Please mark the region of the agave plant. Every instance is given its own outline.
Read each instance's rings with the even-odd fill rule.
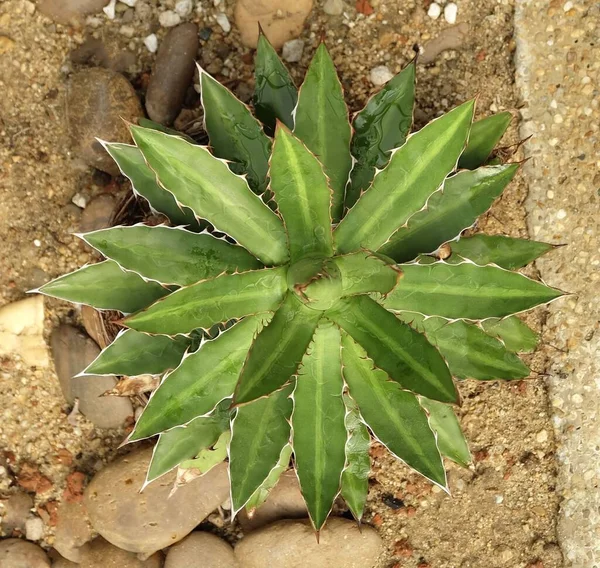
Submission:
[[[148,483],[178,466],[180,472],[203,471],[228,458],[233,512],[256,509],[292,461],[315,530],[322,528],[340,492],[357,520],[364,514],[370,469],[369,445],[376,438],[396,457],[443,489],[447,487],[443,456],[466,466],[471,459],[452,406],[460,402],[455,379],[519,379],[530,372],[515,353],[534,349],[537,338],[514,314],[559,297],[562,293],[516,271],[552,246],[504,236],[462,236],[500,195],[517,171],[518,164],[485,165],[511,119],[506,112],[473,123],[474,101],[465,102],[411,135],[415,63],[407,65],[349,121],[341,85],[325,45],[319,46],[299,92],[268,41],[261,36],[257,54],[255,108],[262,125],[233,94],[200,69],[201,95],[210,148],[146,121],[130,128],[135,145],[103,143],[139,196],[169,220],[160,226],[120,226],[80,235],[107,259],[56,279],[41,288],[42,293],[106,310],[121,310],[123,331],[83,373],[89,375],[164,376],[130,435],[128,442],[159,436],[147,476]]]

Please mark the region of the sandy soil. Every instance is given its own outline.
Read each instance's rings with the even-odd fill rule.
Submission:
[[[465,471],[449,464],[452,498],[436,490],[375,449],[375,466],[367,520],[379,528],[387,547],[378,567],[437,568],[558,568],[563,564],[556,540],[555,446],[548,414],[548,397],[541,377],[511,384],[464,382],[461,387],[464,403],[460,415],[475,458],[475,466]],[[89,33],[113,40],[137,55],[126,76],[138,87],[143,87],[153,59],[141,41],[152,30],[163,36],[153,17],[147,24],[133,20],[134,37],[121,35],[119,21],[108,22],[102,14],[90,25],[77,29],[54,24],[21,0],[6,0],[0,4],[0,32],[16,42],[0,59],[0,305],[16,300],[32,288],[89,260],[89,255],[70,233],[76,229],[82,211],[70,202],[76,192],[92,196],[114,189],[70,155],[65,118],[65,86],[74,68],[69,55]],[[115,452],[121,433],[96,430],[84,421],[76,428],[67,423],[67,411],[53,369],[28,368],[18,358],[0,361],[0,449],[9,452],[16,468],[26,461],[37,465],[55,488],[37,503],[60,498],[67,474],[75,470],[90,474]],[[486,2],[459,0],[458,21],[471,24],[460,49],[440,54],[431,65],[418,67],[417,124],[477,94],[479,115],[506,109],[515,111],[512,26],[514,4],[509,0]],[[427,1],[371,1],[375,13],[365,18],[348,3],[345,17],[327,18],[318,1],[301,37],[307,42],[301,63],[291,65],[294,75],[300,79],[319,39],[324,36],[332,52],[347,91],[351,110],[358,110],[373,89],[368,79],[370,68],[384,63],[395,73],[414,56],[413,45],[422,45],[449,27],[446,22],[427,17]],[[215,9],[206,1],[206,10],[190,19],[212,29],[212,37],[201,46],[199,60],[206,65],[220,55],[231,85],[241,93],[251,87],[252,68],[250,50],[240,46],[235,28],[225,36],[212,17]],[[526,218],[522,205],[528,190],[520,177],[481,224],[489,232],[526,236]],[[76,309],[58,302],[47,301],[47,332],[60,321],[78,321]],[[533,356],[533,368],[540,374],[545,370],[544,356]],[[74,458],[68,466],[58,456],[65,447]],[[48,524],[44,544],[52,545],[52,529]],[[509,144],[517,140],[515,124],[507,137]],[[542,312],[531,320],[540,324]],[[226,4],[232,21],[231,3]]]

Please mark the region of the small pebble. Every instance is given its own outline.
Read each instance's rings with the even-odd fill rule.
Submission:
[[[227,16],[225,13],[220,12],[216,16],[216,20],[219,25],[225,33],[229,33],[231,29],[231,25]]]
[[[211,38],[212,33],[212,29],[209,27],[205,27],[200,30],[199,34],[199,38],[204,41],[206,41]]]
[[[447,4],[444,8],[444,17],[447,23],[452,24],[456,23],[458,8],[455,3],[452,2]]]
[[[178,0],[175,5],[175,12],[183,18],[188,17],[192,13],[193,5],[192,0]]]
[[[569,11],[574,7],[574,3],[572,1],[568,1],[564,4],[563,8],[564,12],[568,12]]]
[[[546,430],[542,430],[536,434],[536,441],[539,443],[545,443],[548,439],[548,433]]]
[[[428,12],[428,16],[434,20],[438,19],[441,14],[441,9],[440,5],[434,2],[429,6]]]
[[[43,537],[44,531],[44,527],[42,519],[38,517],[34,517],[26,520],[25,526],[26,538],[31,541],[40,541]]]
[[[564,209],[560,209],[557,213],[557,219],[561,220],[566,218],[567,217],[567,213]]]
[[[371,69],[370,76],[370,80],[374,85],[379,86],[383,85],[393,78],[393,75],[387,66],[378,66]]]
[[[343,0],[327,0],[323,6],[323,10],[326,14],[331,15],[341,15],[343,12]]]
[[[300,39],[295,39],[286,42],[283,46],[282,53],[283,59],[289,62],[297,62],[301,60],[304,48],[304,41]]]
[[[118,0],[122,3],[130,7],[135,7],[137,0]]]
[[[157,51],[158,47],[158,39],[156,35],[157,34],[149,34],[144,40],[144,44],[148,50],[149,52],[154,53]]]
[[[115,18],[115,12],[116,0],[110,0],[109,4],[103,8],[104,12],[111,21]]]
[[[83,195],[82,193],[78,192],[72,198],[72,203],[76,205],[78,207],[84,210],[87,204],[88,200],[87,196]]]
[[[177,25],[181,22],[181,16],[177,13],[168,9],[167,11],[163,12],[159,15],[159,22],[162,27],[173,27]]]

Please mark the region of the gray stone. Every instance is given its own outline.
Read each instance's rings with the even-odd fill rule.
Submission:
[[[115,176],[120,172],[115,163],[96,138],[109,141],[126,143],[131,141],[129,130],[125,121],[135,123],[142,114],[141,105],[133,88],[124,76],[107,69],[93,68],[80,71],[73,76],[68,89],[67,110],[69,130],[73,152],[87,164]]]
[[[82,213],[80,223],[80,232],[88,232],[109,227],[116,205],[116,201],[114,197],[108,194],[102,194],[91,200]]]
[[[81,555],[80,568],[160,568],[162,563],[162,557],[161,553],[157,553],[142,561],[136,554],[121,549],[114,546],[101,537],[98,537],[81,549]]]
[[[329,15],[342,15],[344,6],[343,0],[326,0],[323,7],[324,12]]]
[[[37,5],[39,11],[50,18],[57,23],[66,24],[83,19],[87,15],[98,13],[109,3],[109,0],[40,0]]]
[[[117,383],[116,377],[110,376],[95,376],[73,377],[88,366],[100,353],[98,346],[78,329],[73,326],[64,324],[53,330],[50,339],[50,343],[56,370],[64,396],[68,403],[73,403],[75,399],[79,399],[79,411],[98,428],[116,428],[121,427],[127,418],[133,415],[133,408],[129,399],[121,397],[101,397],[103,393],[114,388]]]
[[[50,562],[44,551],[38,546],[30,542],[20,539],[8,539],[0,540],[0,568],[50,568]]]
[[[80,548],[94,537],[94,532],[89,521],[85,508],[81,502],[71,502],[63,501],[59,507],[57,514],[57,525],[55,531],[55,535],[54,548],[65,558],[76,563],[80,561]]]
[[[375,530],[365,525],[360,530],[355,522],[334,517],[330,519],[320,533],[320,539],[318,544],[313,529],[309,521],[293,520],[280,521],[252,533],[240,541],[235,548],[235,556],[244,568],[284,567],[289,568],[329,568],[333,567],[354,568],[372,568],[383,549],[381,539]]]
[[[193,532],[177,544],[169,548],[165,562],[164,568],[237,568],[238,564],[236,560],[232,549],[229,544],[212,534],[200,532]]]
[[[159,48],[155,65],[148,88],[146,98],[146,109],[150,118],[157,122],[168,125],[172,124],[182,108],[187,90],[194,76],[195,60],[199,43],[197,26],[191,23],[187,23],[179,26],[170,31],[162,42]]]
[[[428,64],[433,62],[443,51],[454,49],[460,49],[468,39],[470,27],[466,22],[462,23],[448,27],[443,30],[434,38],[426,42],[420,55],[418,61],[422,64]]]
[[[288,40],[283,46],[282,53],[283,59],[289,62],[298,62],[301,60],[304,48],[304,41],[300,39]]]
[[[29,495],[23,492],[19,492],[12,495],[5,500],[1,501],[0,513],[3,509],[4,514],[0,519],[0,526],[5,533],[9,534],[16,529],[24,532],[26,519],[30,515],[30,511],[33,506],[33,498]]]
[[[272,489],[264,503],[249,517],[244,508],[240,513],[238,517],[244,531],[248,532],[281,519],[289,519],[304,518],[308,516],[306,505],[302,497],[296,474],[292,469],[283,473],[276,486]]]
[[[241,42],[248,47],[255,48],[257,44],[259,23],[267,37],[276,49],[281,48],[286,41],[298,37],[301,33],[306,19],[312,8],[313,0],[295,0],[291,2],[287,0],[237,0],[235,8],[235,22],[239,30]]]
[[[179,541],[187,535],[229,496],[229,481],[226,464],[220,464],[203,476],[192,481],[169,496],[175,480],[175,472],[166,475],[150,484],[140,493],[145,480],[152,453],[152,449],[142,449],[122,457],[109,465],[95,476],[84,492],[84,500],[92,526],[107,540],[120,548],[145,555],[149,555]]]

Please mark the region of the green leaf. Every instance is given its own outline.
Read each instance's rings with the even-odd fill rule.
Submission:
[[[212,448],[208,447],[202,449],[195,458],[186,460],[181,463],[179,467],[182,469],[196,469],[203,475],[222,462],[227,458],[227,450],[231,435],[231,431],[227,430],[221,433],[218,439],[214,444]]]
[[[233,274],[225,274],[178,290],[163,301],[154,304],[148,308],[127,318],[124,323],[127,327],[149,333],[173,335],[187,333],[198,328],[208,329],[215,324],[244,316],[261,312],[274,311],[283,300],[286,289],[286,269],[281,267]]]
[[[193,210],[198,216],[207,220],[219,231],[226,233],[266,264],[282,264],[287,258],[285,230],[279,217],[264,204],[260,197],[252,192],[243,178],[231,172],[224,161],[215,157],[204,147],[190,144],[180,138],[140,127],[131,126],[131,134],[150,166],[156,173],[160,184],[173,194],[179,202]]]
[[[341,478],[345,463],[345,446],[347,435],[344,421],[345,415],[345,408],[342,396],[344,385],[341,372],[341,341],[339,329],[329,322],[319,324],[308,351],[302,360],[302,365],[299,371],[293,396],[294,406],[292,417],[292,431],[295,465],[303,497],[307,505],[310,518],[315,530],[319,531],[325,522],[340,490]]]
[[[169,290],[157,283],[143,280],[138,274],[124,270],[116,263],[112,261],[106,261],[86,266],[73,272],[60,277],[42,286],[38,291],[43,294],[76,303],[88,305],[97,309],[116,310],[126,313],[131,313],[141,309],[168,294]]]
[[[537,346],[539,339],[538,335],[516,316],[511,316],[503,319],[498,319],[494,318],[485,320],[481,322],[481,326],[486,333],[501,340],[509,351],[518,352],[533,352]]]
[[[273,469],[278,466],[283,448],[290,442],[290,419],[292,412],[292,401],[290,397],[293,391],[293,384],[270,395],[238,408],[232,424],[232,436],[229,452],[229,468],[231,487],[232,510],[234,515],[243,508],[256,491],[270,475]]]
[[[419,331],[424,332],[430,342],[437,347],[446,360],[451,372],[455,377],[463,379],[470,378],[481,380],[512,379],[524,378],[529,375],[529,369],[515,354],[507,350],[501,342],[485,333],[477,326],[460,320],[456,321],[449,321],[443,318],[435,317],[425,318],[418,314],[403,312],[400,317]]]
[[[373,179],[376,169],[383,169],[389,161],[390,151],[404,144],[411,128],[413,117],[415,74],[415,60],[409,64],[368,101],[366,105],[353,119],[353,134],[351,146],[351,152],[356,160],[352,169],[350,182],[346,191],[346,207],[352,207],[362,192],[368,188]]]
[[[127,227],[117,227],[95,231],[81,235],[85,241],[104,255],[120,264],[123,268],[134,271],[144,277],[164,284],[189,285],[204,279],[215,277],[225,272],[229,273],[257,269],[262,267],[261,263],[243,248],[206,233],[202,234],[194,233],[181,228],[172,228],[164,226],[154,226],[136,225]]]
[[[296,372],[313,336],[322,312],[307,307],[298,300],[294,294],[289,293],[275,314],[271,322],[256,338],[250,350],[235,391],[234,404],[244,404],[271,393],[286,384]]]
[[[331,205],[331,190],[326,177],[320,164],[313,154],[284,126],[280,125],[276,130],[270,167],[271,182],[269,187],[273,192],[287,232],[291,262],[299,260],[305,256],[313,253],[330,257],[333,253],[330,209]]]
[[[183,462],[196,456],[200,451],[213,445],[219,437],[229,426],[229,411],[225,410],[217,410],[210,416],[196,418],[184,426],[179,426],[161,434],[154,449],[146,480],[146,485],[178,466]]]
[[[332,217],[335,223],[341,219],[345,189],[352,164],[350,149],[351,129],[348,116],[348,112],[344,99],[342,86],[337,76],[337,72],[325,45],[321,42],[312,60],[299,93],[298,102],[295,112],[295,133],[317,157],[322,164],[329,179],[333,191],[332,210]]]
[[[278,56],[275,50],[264,34],[260,32],[259,36],[255,61],[255,82],[254,105],[256,115],[264,125],[268,133],[273,135],[277,119],[286,125],[289,129],[293,129],[294,124],[293,113],[297,103],[298,93],[293,81],[287,69]]]
[[[342,335],[342,344],[343,374],[351,395],[358,405],[362,416],[377,438],[398,458],[415,470],[443,488],[447,486],[445,472],[433,432],[430,427],[426,416],[415,395],[402,389],[398,383],[388,380],[387,374],[375,368],[373,362],[369,359],[366,352],[346,334]]]
[[[342,280],[342,296],[349,296],[374,292],[386,294],[394,288],[401,274],[390,264],[391,260],[369,251],[361,251],[335,257],[333,261],[340,271]]]
[[[445,402],[456,402],[459,397],[447,366],[437,350],[428,342],[426,338],[367,296],[356,296],[343,300],[326,314],[364,348],[375,364],[403,387],[424,396]]]
[[[140,117],[137,121],[138,125],[142,127],[147,128],[153,129],[167,134],[178,136],[186,140],[191,143],[195,143],[194,139],[184,133],[172,128],[170,128],[152,120],[144,117]]]
[[[426,209],[416,213],[391,237],[389,242],[379,249],[381,253],[391,257],[398,262],[406,262],[412,260],[422,253],[434,252],[442,244],[453,239],[465,229],[473,225],[479,216],[489,209],[494,201],[501,193],[514,176],[519,166],[517,163],[512,165],[483,167],[473,171],[464,171],[448,178],[442,188],[436,192],[428,199]]]
[[[200,76],[202,105],[204,109],[205,128],[209,136],[210,144],[216,156],[230,161],[229,168],[237,174],[247,174],[248,184],[253,191],[259,194],[263,193],[267,184],[268,163],[271,146],[270,140],[264,133],[261,125],[252,114],[249,108],[235,97],[230,91],[201,69]]]
[[[483,319],[491,317],[502,317],[526,310],[538,305],[546,303],[561,296],[562,292],[530,279],[519,273],[512,272],[492,266],[480,266],[467,261],[459,264],[449,264],[441,261],[426,265],[416,264],[399,265],[403,273],[396,287],[382,302],[385,307],[392,310],[415,312],[427,315],[435,315],[453,319]]]
[[[342,475],[341,494],[356,520],[360,522],[362,518],[368,493],[369,484],[368,480],[371,467],[369,451],[371,441],[369,431],[362,421],[357,405],[349,396],[344,395],[346,410],[345,424],[348,435],[346,446],[346,466]]]
[[[461,256],[481,265],[493,263],[508,270],[514,270],[525,266],[543,254],[553,249],[553,245],[547,243],[503,236],[494,236],[479,234],[471,237],[461,238],[458,242],[451,243],[452,255],[447,261],[455,263],[461,262]]]
[[[192,209],[180,206],[173,195],[158,184],[155,173],[148,166],[141,151],[136,146],[124,144],[103,142],[103,146],[117,164],[122,174],[130,180],[135,193],[147,200],[152,209],[167,216],[173,224],[187,226],[193,229],[198,229],[200,225]]]
[[[437,443],[441,454],[462,466],[467,467],[473,461],[466,441],[458,420],[451,406],[424,398],[420,398],[421,405],[426,411],[429,417],[429,424],[431,428],[437,435]]]
[[[88,366],[82,374],[93,375],[113,375],[136,376],[146,374],[157,375],[178,366],[185,352],[190,346],[192,342],[191,338],[180,336],[173,338],[161,335],[152,336],[132,330],[120,331],[116,339],[98,355],[96,359]]]
[[[507,112],[502,112],[476,121],[472,126],[468,144],[458,163],[459,168],[475,169],[486,163],[489,156],[506,131],[512,119],[511,113]]]
[[[266,500],[270,492],[278,482],[281,476],[289,467],[292,453],[292,448],[291,444],[288,444],[283,447],[278,461],[265,480],[260,486],[252,495],[245,506],[247,512],[250,517],[253,514],[255,510],[261,506]]]
[[[219,335],[216,339],[203,343],[199,349],[185,357],[179,366],[172,372],[168,374],[154,393],[130,436],[129,441],[139,440],[187,423],[199,416],[207,415],[223,400],[231,397],[249,348],[256,334],[268,318],[253,316],[243,320]]]
[[[376,175],[370,188],[363,194],[334,231],[334,241],[338,252],[343,254],[360,249],[377,250],[415,213],[423,207],[428,199],[440,186],[446,177],[454,168],[465,145],[470,128],[474,109],[474,101],[469,101],[431,122],[421,130],[408,138],[405,144],[393,152],[388,165]]]

